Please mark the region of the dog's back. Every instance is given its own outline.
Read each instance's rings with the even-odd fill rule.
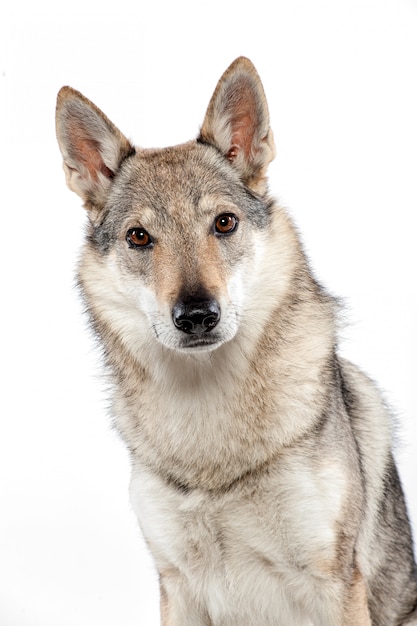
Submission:
[[[198,140],[164,150],[136,150],[103,114],[79,93],[64,87],[58,98],[57,129],[69,186],[83,198],[90,217],[90,227],[79,270],[80,286],[114,380],[113,411],[118,428],[132,455],[132,501],[160,575],[163,626],[226,626],[239,625],[394,626],[417,623],[417,578],[405,504],[392,455],[390,419],[374,385],[356,368],[339,358],[336,351],[336,305],[312,276],[294,228],[286,213],[268,196],[265,173],[275,151],[264,92],[254,67],[241,57],[223,75],[211,100]]]

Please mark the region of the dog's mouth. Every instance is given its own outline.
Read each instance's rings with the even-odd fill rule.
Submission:
[[[199,352],[210,351],[214,350],[220,346],[224,341],[218,334],[210,334],[195,336],[186,337],[181,339],[176,349],[182,352]]]
[[[199,335],[188,335],[182,336],[177,333],[168,332],[170,333],[159,333],[155,335],[158,341],[171,350],[185,354],[194,354],[206,352],[212,352],[218,348],[223,344],[232,338],[232,336],[225,337],[222,333],[218,332],[214,333],[212,332]]]

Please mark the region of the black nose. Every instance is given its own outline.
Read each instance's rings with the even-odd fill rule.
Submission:
[[[187,334],[194,334],[198,335],[204,333],[210,332],[218,323],[220,319],[220,308],[218,303],[212,299],[206,299],[188,298],[190,299],[178,301],[173,308],[172,315],[173,322],[176,328]]]

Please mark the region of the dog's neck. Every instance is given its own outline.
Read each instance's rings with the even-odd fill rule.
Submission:
[[[251,343],[243,330],[231,341],[212,352],[190,355],[175,352],[156,344],[150,349],[148,362],[139,364],[126,350],[123,363],[111,363],[115,378],[114,413],[117,417],[117,427],[135,458],[165,474],[174,482],[190,487],[203,484],[209,489],[222,488],[277,455],[285,447],[293,444],[300,435],[315,428],[326,410],[326,391],[329,387],[329,378],[335,375],[334,324],[323,329],[323,322],[317,324],[317,315],[322,319],[322,311],[315,311],[310,302],[300,301],[295,304],[290,316],[275,311],[256,343]],[[220,460],[226,456],[230,459],[228,469]],[[303,329],[298,328],[297,317],[304,320]],[[322,306],[331,306],[324,296]],[[117,350],[109,350],[110,354],[119,353],[120,345]],[[307,319],[305,313],[305,306],[310,311]],[[308,318],[309,328],[304,327]],[[208,451],[207,441],[212,442]]]

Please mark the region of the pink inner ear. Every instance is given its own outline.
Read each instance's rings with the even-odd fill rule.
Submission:
[[[239,147],[235,145],[233,145],[229,150],[226,156],[229,161],[233,162],[237,156],[239,152]]]
[[[249,160],[253,152],[254,146],[253,147],[255,133],[260,121],[256,101],[256,96],[253,90],[253,86],[249,80],[243,80],[233,84],[230,94],[230,98],[226,108],[229,118],[231,133],[231,139],[230,148],[226,158],[232,161],[236,158],[239,152],[243,151],[244,159]]]
[[[241,113],[237,113],[231,123],[232,127],[231,146],[227,156],[230,160],[234,160],[240,151],[243,151],[245,159],[248,159],[252,152],[256,121],[255,112],[252,107],[249,107],[250,103],[248,103],[248,107],[246,111]]]
[[[92,180],[97,181],[99,172],[103,174],[105,177],[110,179],[114,177],[114,172],[106,166],[101,156],[99,143],[93,139],[83,136],[75,136],[72,146],[74,151],[74,157],[83,164],[88,171]]]
[[[114,178],[114,172],[103,163],[102,165],[101,172],[104,176],[110,179]]]

